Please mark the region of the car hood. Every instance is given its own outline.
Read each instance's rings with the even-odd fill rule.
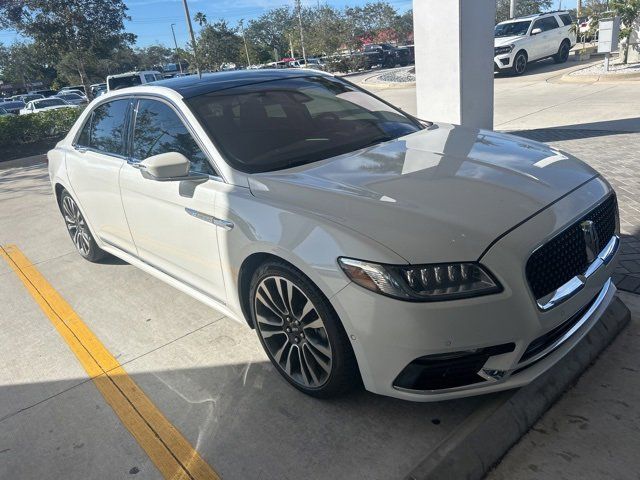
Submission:
[[[522,36],[509,36],[507,37],[500,37],[494,38],[494,47],[502,46],[511,44],[520,40],[524,37]]]
[[[435,124],[425,130],[368,148],[304,166],[268,173],[252,175],[249,182],[253,194],[257,197],[323,217],[361,233],[388,247],[411,263],[477,260],[494,239],[546,207],[567,193],[596,176],[596,172],[581,161],[539,143],[514,136],[444,124]]]

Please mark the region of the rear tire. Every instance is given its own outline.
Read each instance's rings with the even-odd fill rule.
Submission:
[[[566,40],[564,41],[563,41],[559,48],[558,53],[553,56],[554,60],[556,64],[564,63],[568,60],[570,52],[570,44]]]
[[[66,190],[63,190],[60,196],[59,206],[69,234],[79,254],[85,259],[94,263],[99,261],[108,255],[108,253],[99,248],[76,202]]]
[[[306,394],[320,398],[328,398],[343,395],[361,383],[356,360],[347,335],[337,315],[324,295],[307,277],[292,266],[282,261],[270,260],[261,265],[254,274],[249,289],[251,314],[260,342],[276,370],[293,386]]]
[[[517,76],[521,75],[526,71],[528,63],[528,57],[526,51],[519,51],[514,59],[512,69],[512,73]]]

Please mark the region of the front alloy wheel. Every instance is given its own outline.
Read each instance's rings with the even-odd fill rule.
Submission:
[[[522,75],[526,71],[527,65],[527,61],[528,61],[526,53],[522,52],[519,52],[514,59],[513,70],[516,75]]]
[[[335,313],[326,299],[313,283],[290,265],[275,261],[264,264],[254,275],[251,285],[251,315],[260,340],[270,360],[282,376],[295,387],[308,394],[319,397],[328,397],[342,393],[357,384],[357,367],[347,336]]]

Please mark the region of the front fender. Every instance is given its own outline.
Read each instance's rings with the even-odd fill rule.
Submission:
[[[230,187],[227,192],[220,193],[216,200],[216,217],[232,221],[235,227],[230,230],[218,229],[218,242],[229,308],[238,314],[239,319],[243,317],[239,296],[239,273],[244,260],[256,253],[270,254],[289,262],[311,279],[327,298],[331,298],[350,282],[337,264],[337,257],[348,256],[385,263],[406,264],[405,260],[386,247],[359,233],[316,215],[302,211],[293,211],[282,206],[270,203],[263,198],[257,200],[246,187]]]

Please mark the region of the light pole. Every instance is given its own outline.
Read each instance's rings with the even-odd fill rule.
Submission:
[[[197,53],[197,48],[191,20],[187,0],[183,0],[183,2],[186,18],[187,24],[190,34],[192,46],[194,57],[194,61],[196,65],[196,69],[199,77],[201,77],[201,73]]]
[[[176,57],[178,61],[180,72],[182,75],[183,71],[180,58],[179,58],[177,41],[176,38],[174,28],[175,24],[171,23],[171,28],[173,36],[176,54]]]
[[[243,39],[244,43],[245,51],[247,59],[247,68],[251,65],[246,38],[245,35],[243,23],[243,20],[240,21],[240,26]]]
[[[510,0],[510,17],[511,19],[515,18],[516,14],[516,0]]]
[[[296,2],[298,17],[299,24],[300,34],[301,47],[304,61],[305,67],[307,66],[307,61],[304,43],[303,29],[302,27],[301,6],[301,0],[296,0]]]

